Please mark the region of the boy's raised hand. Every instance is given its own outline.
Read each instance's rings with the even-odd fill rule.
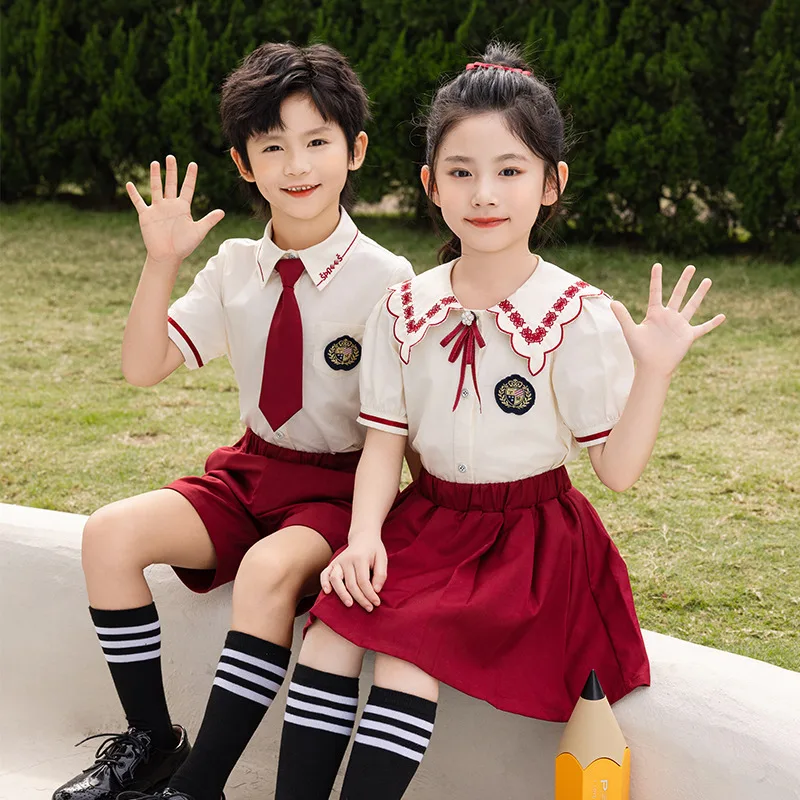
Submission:
[[[151,206],[147,205],[132,182],[126,183],[126,189],[131,200],[138,213],[141,230],[149,260],[173,264],[187,258],[202,241],[210,230],[224,217],[224,211],[217,208],[198,221],[193,221],[191,214],[191,203],[196,183],[198,167],[193,161],[188,165],[185,178],[179,195],[177,190],[178,176],[177,162],[174,156],[168,155],[166,161],[166,178],[162,192],[161,170],[159,161],[150,163]]]
[[[662,303],[662,266],[657,263],[652,267],[648,308],[644,319],[638,326],[622,303],[613,300],[611,307],[621,326],[631,352],[637,364],[671,375],[695,341],[725,322],[725,317],[722,313],[699,325],[692,325],[691,321],[711,286],[711,279],[704,278],[681,311],[681,306],[695,271],[693,266],[686,267],[676,285],[666,306]]]

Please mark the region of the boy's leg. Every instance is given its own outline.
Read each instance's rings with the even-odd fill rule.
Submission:
[[[371,800],[379,796],[382,800],[400,800],[412,780],[429,744],[434,725],[438,696],[438,682],[417,667],[401,660],[378,653],[375,664],[375,682],[361,718],[346,772],[341,796],[343,800]]]
[[[190,751],[184,732],[171,726],[162,681],[160,655],[160,623],[143,570],[153,563],[167,563],[199,569],[212,569],[216,562],[214,547],[197,512],[183,496],[171,490],[160,490],[113,503],[92,514],[83,530],[82,557],[92,619],[128,721],[129,732],[114,738],[103,759],[55,791],[54,800],[111,800],[121,788],[147,787],[168,778]]]
[[[317,620],[307,632],[298,664],[290,684],[281,744],[275,800],[327,800],[349,741],[355,719],[358,701],[358,676],[361,670],[364,650],[344,639],[321,622]]]
[[[253,546],[244,557],[234,582],[232,623],[218,667],[203,721],[192,754],[169,782],[169,787],[186,793],[195,800],[218,800],[230,773],[262,720],[282,682],[289,662],[295,612],[298,602],[310,593],[317,591],[319,574],[331,558],[331,547],[315,530],[301,526],[291,526],[270,535]]]

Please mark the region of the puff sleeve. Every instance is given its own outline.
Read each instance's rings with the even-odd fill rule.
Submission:
[[[563,341],[554,354],[552,377],[553,388],[559,413],[579,446],[586,447],[603,443],[621,416],[629,395],[634,375],[634,362],[620,326],[610,307],[610,297],[602,296],[585,298],[580,315],[565,327]]]
[[[377,305],[367,321],[364,334],[360,372],[361,411],[358,420],[363,425],[399,435],[409,435],[404,391],[402,366],[393,331],[394,320],[386,306],[387,295]]]
[[[196,369],[213,359],[228,352],[223,306],[222,283],[225,266],[227,242],[224,242],[217,253],[196,276],[192,285],[186,294],[171,305],[168,314],[168,332],[171,339],[184,355],[185,363],[189,369]]]

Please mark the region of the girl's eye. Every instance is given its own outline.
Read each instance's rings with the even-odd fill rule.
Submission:
[[[500,171],[503,177],[512,177],[518,174],[520,174],[520,170],[513,168],[506,168]]]
[[[450,174],[454,177],[459,178],[469,177],[470,173],[466,170],[460,169],[452,170]]]
[[[316,139],[311,141],[309,146],[316,147],[326,144],[327,144],[327,141],[323,139]]]

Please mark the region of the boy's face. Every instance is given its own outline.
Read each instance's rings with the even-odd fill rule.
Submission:
[[[353,160],[349,156],[345,134],[338,124],[332,121],[326,122],[310,98],[306,95],[298,94],[287,97],[281,105],[280,116],[285,128],[251,136],[247,143],[247,155],[251,165],[248,171],[235,148],[231,153],[243,178],[256,184],[260,192],[270,205],[273,218],[287,217],[297,220],[310,221],[333,208],[338,210],[339,198],[350,170],[358,169],[363,161],[368,138],[363,131],[356,138]]]

